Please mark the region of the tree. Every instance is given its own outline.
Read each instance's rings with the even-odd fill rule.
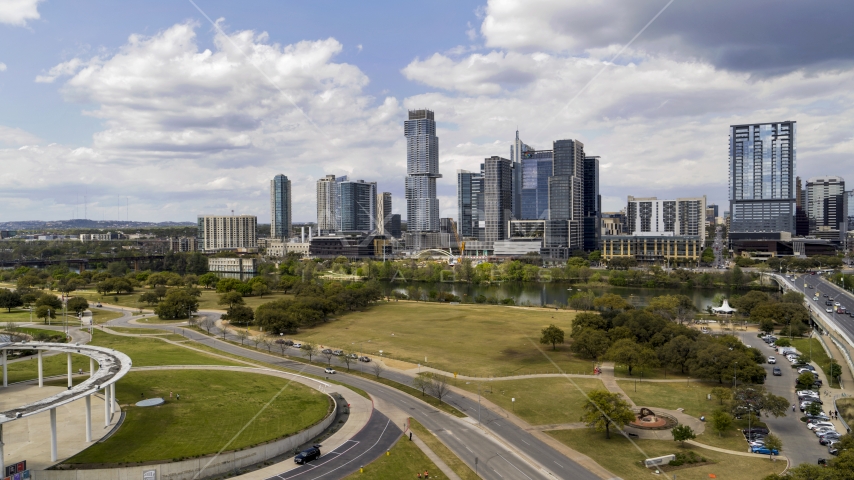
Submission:
[[[331,349],[327,349],[325,350],[327,351],[323,352],[323,356],[327,359],[327,363],[330,367],[331,365],[331,361],[334,356],[336,356],[332,353]]]
[[[204,286],[206,289],[215,288],[217,283],[220,279],[213,273],[209,272],[202,275],[198,278],[198,284]]]
[[[732,426],[733,422],[733,417],[727,412],[721,409],[716,409],[712,414],[711,419],[711,423],[712,427],[719,435],[719,437]]]
[[[67,300],[66,306],[68,310],[73,312],[78,316],[90,307],[89,306],[88,301],[82,297],[73,297]]]
[[[619,429],[636,419],[635,415],[630,406],[619,393],[612,393],[606,390],[593,390],[588,393],[588,400],[584,407],[584,413],[581,418],[581,420],[597,431],[605,431],[606,435],[606,439],[610,439],[610,427],[612,424]]]
[[[733,391],[733,400],[732,404],[733,412],[737,415],[745,413],[751,415],[754,413],[759,414],[772,415],[776,418],[781,416],[785,416],[789,406],[788,399],[767,392],[764,386],[758,385],[745,385],[739,387]]]
[[[349,352],[343,352],[341,358],[342,361],[345,365],[348,371],[350,370],[351,362],[354,360],[350,356]]]
[[[35,313],[36,317],[44,319],[44,323],[47,324],[48,322],[48,318],[55,319],[56,317],[56,310],[46,305],[41,305],[35,308]]]
[[[574,340],[569,349],[580,356],[597,360],[606,353],[609,347],[610,343],[606,333],[601,330],[596,330],[588,328],[582,330],[576,335],[573,336]]]
[[[671,430],[674,441],[679,441],[682,447],[684,447],[684,440],[692,440],[696,438],[696,435],[689,425],[678,425]]]
[[[422,396],[426,395],[426,392],[431,389],[432,382],[430,378],[427,374],[418,374],[413,378],[412,383],[412,387],[422,391]]]
[[[629,304],[620,296],[616,294],[606,294],[595,299],[594,304],[595,307],[610,310],[623,310],[629,307]]]
[[[447,376],[438,374],[434,374],[431,376],[430,391],[441,403],[444,396],[446,396],[449,391],[448,378]]]
[[[766,448],[768,448],[772,453],[768,456],[774,455],[773,450],[778,452],[782,451],[782,443],[781,439],[777,436],[771,433],[770,433],[764,438]]]
[[[139,302],[148,304],[149,305],[153,305],[159,302],[160,299],[156,293],[152,292],[145,292],[139,297]]]
[[[227,320],[234,325],[250,325],[254,320],[254,312],[251,307],[243,305],[236,304],[227,309],[227,313],[222,318]]]
[[[229,309],[235,305],[242,305],[245,303],[243,298],[241,294],[235,291],[229,291],[221,295],[218,301],[218,305],[226,305]]]
[[[372,364],[371,368],[371,372],[375,375],[377,379],[379,379],[384,371],[385,371],[385,368],[380,362],[376,361]]]
[[[253,343],[255,348],[258,349],[259,344],[260,344],[266,339],[261,335],[250,335],[250,339]]]
[[[317,354],[318,350],[316,346],[316,345],[310,343],[306,343],[302,345],[302,349],[304,353],[304,355],[307,355],[310,363],[312,361],[312,357]]]
[[[154,312],[162,319],[168,320],[177,319],[188,319],[191,313],[198,311],[198,299],[182,290],[178,289],[172,291],[167,294],[166,298],[155,307]]]
[[[654,364],[657,359],[654,352],[647,347],[643,347],[637,344],[634,340],[627,338],[623,338],[618,340],[610,347],[605,356],[611,360],[618,364],[626,365],[630,376],[634,368],[640,366],[650,366]]]
[[[274,344],[272,341],[265,337],[264,336],[261,340],[261,344],[268,350],[268,353],[271,353],[272,347]]]
[[[279,346],[283,357],[285,354],[285,352],[289,346],[284,340],[280,339],[279,339],[274,342]]]
[[[3,288],[5,289],[0,289],[0,308],[7,308],[7,312],[11,312],[11,308],[15,308],[23,305],[23,301],[20,294],[18,292],[7,289]]]
[[[252,294],[260,297],[263,298],[263,295],[269,293],[269,287],[265,283],[257,282],[252,285]]]
[[[812,402],[806,407],[805,412],[810,415],[817,415],[821,414],[822,410],[822,405],[816,402]]]
[[[815,378],[813,372],[806,372],[799,374],[796,381],[800,390],[810,389],[815,382]]]
[[[38,298],[35,303],[36,306],[40,306],[44,305],[50,308],[54,311],[62,310],[62,302],[56,296],[51,294],[43,293]]]
[[[770,318],[762,318],[759,322],[759,330],[764,333],[768,334],[773,333],[774,327],[774,320]]]
[[[245,340],[249,338],[250,334],[249,334],[248,330],[242,329],[238,329],[236,335],[240,340],[242,346],[244,344]]]
[[[732,392],[729,388],[723,387],[714,387],[711,392],[711,395],[716,398],[720,400],[720,405],[723,405],[723,400],[729,400],[732,396]]]
[[[212,329],[215,325],[215,323],[212,319],[208,318],[205,318],[201,321],[200,326],[204,329],[210,334]]]
[[[564,331],[552,324],[542,330],[540,341],[541,344],[553,344],[553,350],[557,349],[555,344],[564,342]]]
[[[658,354],[660,361],[666,365],[680,368],[680,373],[684,373],[686,365],[690,359],[695,345],[694,341],[684,335],[679,335],[660,347],[659,346]]]
[[[791,341],[787,338],[780,338],[774,342],[779,347],[791,347]]]

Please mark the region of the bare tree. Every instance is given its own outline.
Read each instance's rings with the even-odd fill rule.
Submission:
[[[215,324],[213,320],[209,318],[205,318],[205,319],[201,321],[200,326],[204,329],[206,330],[209,335],[211,334],[211,330],[214,328]]]
[[[425,374],[418,374],[412,381],[412,387],[422,391],[422,396],[424,396],[428,390],[432,391],[432,381],[430,377]]]
[[[263,335],[264,334],[257,334],[252,336],[251,337],[250,339],[253,343],[255,348],[258,349],[259,344],[261,344],[265,339]]]
[[[370,371],[375,375],[378,380],[386,369],[380,362],[373,362],[373,364]]]
[[[430,389],[432,394],[441,402],[443,397],[449,392],[448,377],[443,375],[433,374],[431,380],[431,384]]]
[[[348,355],[351,355],[347,352],[343,352],[341,359],[342,361],[345,365],[349,372],[350,366],[353,359]]]
[[[220,333],[222,338],[225,339],[227,334],[227,330],[226,325],[223,321],[221,328],[220,326]]]
[[[331,366],[331,361],[334,356],[334,355],[331,350],[327,349],[327,352],[323,352],[323,356],[327,359],[327,363]]]
[[[276,343],[280,348],[283,357],[285,354],[285,352],[289,346],[286,344],[284,340],[280,339],[276,341]]]
[[[261,343],[268,351],[268,353],[271,353],[271,351],[273,344],[268,338],[264,337],[263,339],[262,337]]]
[[[304,351],[304,355],[307,355],[310,363],[312,361],[312,357],[318,353],[318,349],[316,345],[309,343],[307,343],[302,345],[302,350]]]
[[[237,336],[240,340],[242,345],[244,344],[245,340],[247,340],[250,336],[248,331],[243,329],[238,329],[236,334]]]

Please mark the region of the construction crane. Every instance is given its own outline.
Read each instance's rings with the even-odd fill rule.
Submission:
[[[461,261],[465,248],[465,241],[461,242],[459,236],[456,226],[456,222],[451,222],[451,226],[459,249],[459,257],[453,257],[453,253],[451,248],[449,246],[449,253],[451,253],[449,260],[453,260],[457,263]]]

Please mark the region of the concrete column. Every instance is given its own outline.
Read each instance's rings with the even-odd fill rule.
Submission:
[[[3,434],[3,426],[4,425],[0,424],[0,472],[5,472],[4,451]]]
[[[90,378],[94,376],[95,370],[95,359],[90,357]]]
[[[72,355],[69,351],[69,353],[67,353],[67,371],[68,383],[68,387],[72,387],[73,384],[72,379]]]
[[[104,394],[105,406],[104,410],[105,420],[105,427],[108,427],[110,423],[110,415],[109,406],[110,402],[109,397],[109,387],[104,387]]]
[[[57,460],[57,440],[56,417],[56,408],[50,408],[50,417],[51,439],[51,461],[54,462]]]
[[[86,424],[85,428],[86,438],[86,442],[92,442],[91,415],[91,393],[85,397],[85,402]]]
[[[115,383],[110,384],[110,402],[109,406],[110,410],[110,417],[111,419],[114,411],[113,405],[115,401]]]
[[[3,373],[3,387],[7,387],[8,386],[7,363],[7,350],[3,348],[2,353]]]
[[[38,385],[40,388],[43,387],[43,365],[42,350],[38,350],[38,355],[37,353],[38,361]]]

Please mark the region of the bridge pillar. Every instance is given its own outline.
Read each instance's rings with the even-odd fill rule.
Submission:
[[[85,428],[86,438],[86,442],[92,442],[91,415],[91,393],[85,397],[85,404],[86,424]]]
[[[42,350],[38,350],[37,358],[38,362],[38,385],[40,388],[43,387],[43,352]]]
[[[57,460],[57,440],[56,417],[56,408],[50,408],[50,417],[51,439],[51,461],[54,462]]]
[[[6,349],[2,349],[2,354],[3,372],[2,371],[3,378],[3,386],[4,388],[8,386],[7,371],[7,351]]]
[[[90,357],[90,362],[89,360],[90,366],[90,378],[94,376],[95,370],[95,362],[94,358]]]
[[[110,423],[110,413],[109,406],[110,402],[109,393],[109,387],[105,385],[104,390],[104,394],[105,406],[104,410],[105,422],[105,427],[108,427]]]
[[[72,378],[72,355],[69,351],[69,353],[67,353],[67,371],[68,385],[69,389],[73,385]]]
[[[0,424],[0,472],[5,472],[4,454],[3,431],[3,426],[4,425]]]
[[[113,384],[110,384],[110,402],[109,406],[110,410],[110,419],[112,419],[113,413],[113,404],[115,401],[115,383],[111,383]]]

